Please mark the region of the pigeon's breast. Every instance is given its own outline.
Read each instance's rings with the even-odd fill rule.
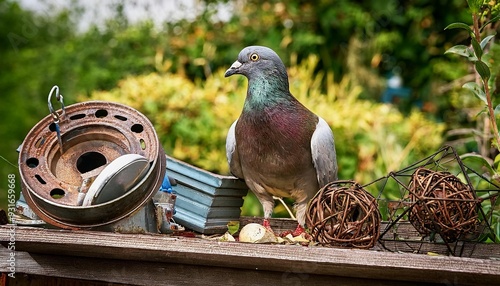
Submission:
[[[281,185],[279,182],[292,181],[301,174],[308,173],[313,167],[310,146],[310,140],[315,128],[314,118],[310,118],[308,114],[294,110],[285,112],[277,108],[272,110],[266,110],[263,112],[255,112],[252,114],[242,114],[238,121],[235,132],[238,152],[243,172],[245,177],[249,175],[262,178],[260,180],[267,180],[266,184],[275,185]]]

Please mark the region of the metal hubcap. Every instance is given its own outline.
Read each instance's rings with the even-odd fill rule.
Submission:
[[[90,101],[65,107],[65,116],[59,121],[63,150],[61,150],[56,133],[56,129],[50,115],[41,120],[27,135],[20,150],[19,163],[23,194],[30,207],[46,222],[64,228],[87,228],[112,223],[129,215],[143,206],[160,187],[165,174],[166,158],[153,126],[147,118],[136,110],[121,104],[97,101]],[[85,184],[84,179],[97,174],[111,162],[123,154],[140,154],[149,160],[150,167],[144,178],[125,194],[113,200],[100,204],[84,207],[78,205],[78,197]]]

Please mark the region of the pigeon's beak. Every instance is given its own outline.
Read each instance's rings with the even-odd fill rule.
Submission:
[[[228,77],[234,74],[238,73],[239,69],[240,66],[241,68],[242,63],[238,61],[235,61],[231,66],[225,73],[225,77]]]

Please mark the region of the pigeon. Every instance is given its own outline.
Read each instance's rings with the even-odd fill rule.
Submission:
[[[233,175],[244,180],[263,206],[264,216],[263,226],[272,231],[269,221],[274,208],[274,197],[291,197],[295,202],[295,207],[298,224],[292,235],[297,236],[306,231],[305,219],[308,203],[321,187],[337,179],[337,160],[333,133],[326,121],[309,110],[290,93],[288,75],[285,66],[279,56],[271,48],[260,46],[248,46],[239,53],[238,58],[225,73],[225,78],[237,74],[245,76],[248,80],[247,94],[240,117],[229,128],[226,140],[226,154],[230,170]]]

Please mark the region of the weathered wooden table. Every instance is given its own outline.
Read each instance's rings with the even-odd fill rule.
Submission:
[[[490,259],[469,258],[367,250],[332,248],[317,246],[250,244],[235,242],[220,242],[204,239],[151,234],[125,234],[91,231],[77,231],[20,227],[15,227],[15,279],[8,278],[11,252],[6,246],[12,232],[9,225],[0,226],[0,240],[4,246],[0,246],[0,269],[3,283],[9,285],[48,285],[52,283],[59,285],[113,285],[122,284],[145,285],[361,285],[429,285],[434,284],[459,285],[500,285],[500,246],[495,244]],[[279,220],[273,220],[275,228]]]

